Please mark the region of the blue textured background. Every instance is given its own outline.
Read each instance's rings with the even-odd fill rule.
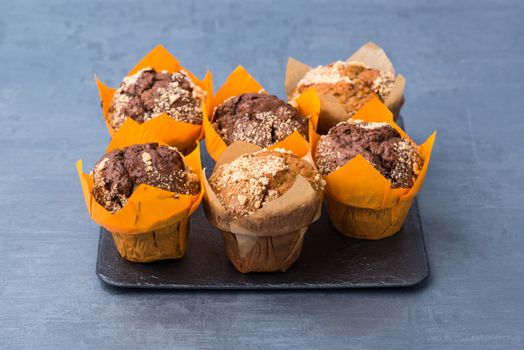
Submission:
[[[524,349],[524,231],[524,175],[522,139],[524,132],[524,44],[523,1],[360,1],[356,3],[341,1],[222,1],[126,1],[0,1],[0,348],[72,349],[141,347],[156,348],[371,348],[449,348]],[[430,171],[419,201],[433,276],[423,285],[415,289],[303,292],[149,292],[115,290],[104,286],[94,274],[98,229],[87,216],[73,162],[82,157],[89,167],[103,152],[107,139],[93,76],[96,72],[106,82],[115,86],[132,66],[157,43],[162,43],[198,75],[212,69],[218,87],[237,63],[246,66],[270,92],[282,95],[286,58],[291,55],[313,65],[344,58],[369,39],[385,47],[396,67],[407,79],[406,104],[403,110],[408,130],[415,140],[421,142],[436,128],[439,132]]]

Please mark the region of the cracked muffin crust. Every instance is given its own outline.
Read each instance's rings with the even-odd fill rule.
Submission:
[[[376,69],[372,69],[361,63],[357,62],[348,62],[339,61],[323,66],[319,66],[311,70],[304,75],[291,95],[289,100],[294,100],[303,92],[311,87],[315,88],[320,95],[325,95],[329,94],[335,97],[348,114],[348,118],[355,114],[365,103],[375,96],[377,96],[384,102],[390,93],[394,83],[395,78],[393,74],[389,72],[382,72]]]
[[[273,150],[263,150],[253,153],[244,155],[227,164],[222,165],[214,171],[209,180],[210,185],[222,205],[231,216],[236,218],[245,216],[261,208],[282,195],[291,188],[298,174],[303,176],[311,185],[316,192],[323,192],[324,181],[313,165],[290,152],[279,149]]]
[[[322,135],[316,149],[315,161],[322,175],[326,176],[344,165],[356,156],[360,154],[391,183],[392,188],[411,188],[421,170],[423,163],[422,157],[418,153],[416,145],[402,137],[393,127],[386,123],[366,122],[359,120],[349,120],[338,124],[329,131],[327,135]]]
[[[275,96],[262,93],[246,93],[231,98],[215,108],[213,115],[212,122],[213,127],[228,146],[236,141],[243,141],[253,143],[264,148],[272,145],[284,139],[296,130],[307,139],[308,129],[308,117],[303,116],[294,108],[289,104],[281,100]]]
[[[141,184],[145,184],[176,193],[194,195],[200,193],[200,182],[197,174],[184,164],[183,158],[176,148],[153,143],[133,145],[122,149],[116,149],[104,155],[94,168],[92,174],[94,184],[91,192],[96,201],[110,212],[114,213],[122,208],[127,202],[136,188]]]
[[[109,111],[109,117],[111,125],[115,130],[119,129],[125,121],[128,116],[139,123],[144,122],[165,113],[175,120],[195,124],[202,124],[202,102],[206,96],[206,92],[194,84],[186,72],[182,71],[171,73],[164,71],[158,72],[152,68],[145,68],[130,76],[124,78],[120,86],[115,92]]]

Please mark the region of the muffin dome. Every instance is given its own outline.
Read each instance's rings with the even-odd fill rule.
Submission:
[[[246,93],[231,98],[215,108],[213,115],[213,127],[222,138],[227,146],[236,141],[243,141],[252,143],[264,148],[274,144],[284,139],[296,130],[307,139],[308,127],[308,119],[300,114],[295,108],[275,96],[262,93]]]
[[[315,161],[321,173],[325,176],[343,166],[352,159],[360,154],[386,178],[391,182],[392,188],[411,188],[423,165],[423,161],[417,150],[416,146],[409,141],[401,137],[398,131],[386,123],[365,122],[358,120],[350,120],[338,124],[329,131],[327,135],[322,136],[316,148]]]
[[[261,151],[244,155],[227,164],[222,165],[214,171],[209,180],[209,184],[224,208],[233,217],[242,217],[253,212],[279,197],[291,188],[295,181],[297,175],[302,175],[318,193],[322,191],[324,182],[314,166],[308,162],[289,152],[282,150],[261,150]]]
[[[192,82],[187,73],[183,71],[172,73],[165,71],[158,72],[152,68],[145,68],[132,75],[125,78],[115,93],[109,109],[109,117],[111,125],[115,130],[119,129],[125,121],[129,117],[140,123],[144,122],[165,113],[175,120],[195,124],[202,124],[202,101],[206,96],[206,92]]]
[[[335,97],[344,108],[349,118],[368,101],[376,95],[383,101],[387,98],[394,83],[395,78],[393,74],[388,72],[382,72],[376,69],[372,69],[361,63],[357,62],[348,62],[339,61],[325,66],[319,66],[306,73],[298,83],[296,88],[290,97],[293,101],[304,91],[312,87],[316,89],[320,96],[329,94]]]
[[[92,190],[93,196],[97,202],[108,210],[114,213],[124,206],[136,188],[141,184],[145,184],[176,193],[196,195],[200,190],[200,184],[198,176],[184,164],[181,154],[174,148],[153,143],[133,145],[122,149],[116,149],[104,155],[94,168],[92,172],[94,183]]]

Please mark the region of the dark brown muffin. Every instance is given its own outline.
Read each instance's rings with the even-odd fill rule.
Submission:
[[[110,211],[114,213],[124,206],[136,188],[141,184],[145,184],[169,191],[181,194],[198,194],[200,190],[200,184],[198,176],[184,164],[182,156],[175,148],[151,143],[134,145],[121,149],[116,149],[104,155],[94,168],[92,172],[94,183],[92,193],[96,201]]]
[[[241,217],[249,214],[261,208],[268,203],[284,194],[294,184],[297,174],[305,177],[315,190],[321,192],[323,188],[324,182],[318,172],[313,165],[291,153],[284,150],[261,150],[261,151],[241,156],[232,162],[221,166],[215,170],[209,180],[210,185],[222,205],[232,217]]]
[[[262,93],[246,93],[231,98],[227,100],[222,104],[216,107],[213,116],[213,126],[228,146],[236,141],[243,141],[253,143],[261,147],[267,147],[276,143],[284,139],[296,130],[307,139],[308,125],[308,118],[299,114],[297,110],[290,105],[275,96]]]
[[[109,116],[112,127],[117,131],[129,116],[140,124],[161,114],[165,113],[175,120],[195,124],[202,124],[202,100],[206,97],[206,92],[192,82],[186,72],[182,71],[170,74],[166,71],[158,72],[152,68],[145,68],[134,74],[125,78],[115,93],[109,111]]]
[[[338,124],[330,130],[328,134],[321,137],[316,150],[315,161],[321,173],[325,176],[343,166],[352,159],[360,154],[368,161],[386,178],[390,181],[393,188],[411,188],[423,164],[423,161],[417,150],[416,146],[409,141],[402,138],[398,131],[386,123],[379,123],[350,120]]]
[[[290,97],[291,100],[296,99],[301,93],[313,86],[321,96],[329,94],[335,97],[344,108],[350,117],[372,98],[377,95],[383,102],[386,99],[390,92],[394,82],[394,74],[383,72],[370,68],[359,62],[346,62],[338,61],[326,66],[319,66],[311,70],[299,81],[295,90]]]

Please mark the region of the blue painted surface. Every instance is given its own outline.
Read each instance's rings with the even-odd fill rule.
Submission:
[[[0,348],[75,349],[140,347],[159,348],[331,348],[524,349],[524,232],[524,185],[524,153],[521,145],[524,132],[524,78],[523,3],[519,1],[374,1],[348,2],[206,1],[202,2],[166,1],[117,2],[111,1],[0,1],[0,311]],[[73,162],[82,157],[90,167],[102,153],[108,140],[99,107],[93,73],[114,86],[153,45],[163,43],[198,75],[212,69],[218,86],[238,63],[246,66],[269,91],[282,96],[286,58],[291,55],[313,65],[344,58],[369,39],[384,46],[398,69],[407,79],[406,104],[403,111],[410,134],[420,142],[436,128],[439,132],[430,171],[419,200],[433,276],[422,286],[415,289],[305,292],[150,292],[115,290],[104,286],[94,275],[98,229],[87,216]]]

